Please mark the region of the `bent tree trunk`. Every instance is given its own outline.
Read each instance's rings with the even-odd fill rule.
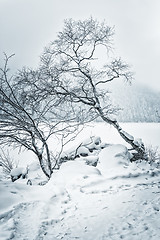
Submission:
[[[124,131],[123,130],[118,123],[117,120],[113,120],[105,116],[102,109],[98,107],[96,109],[103,121],[110,124],[111,125],[117,130],[120,135],[126,142],[132,146],[132,150],[136,150],[133,152],[132,151],[133,158],[132,156],[131,161],[135,161],[139,159],[146,159],[145,147],[143,143],[144,142],[138,142],[134,139],[135,138]]]

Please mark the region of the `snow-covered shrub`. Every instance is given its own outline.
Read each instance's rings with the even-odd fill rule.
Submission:
[[[160,151],[158,146],[154,147],[151,145],[147,147],[146,150],[146,154],[148,158],[148,162],[151,163],[158,163],[156,164],[160,165]]]
[[[145,150],[145,157],[142,159],[137,160],[136,163],[137,164],[139,165],[144,164],[144,166],[150,166],[150,167],[152,170],[158,168],[159,170],[160,166],[160,153],[159,148],[158,146],[154,146],[150,145],[146,147]]]

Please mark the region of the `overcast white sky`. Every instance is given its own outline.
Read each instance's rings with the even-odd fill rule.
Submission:
[[[38,63],[40,54],[42,53],[43,49],[50,41],[54,40],[57,32],[61,30],[64,19],[68,18],[79,19],[85,19],[91,16],[101,21],[105,19],[110,26],[115,26],[115,46],[116,54],[133,66],[132,70],[135,71],[135,81],[160,90],[160,76],[159,78],[160,65],[160,0],[78,0],[0,0],[0,58],[5,51],[7,54],[16,53],[14,65],[18,68],[25,66],[35,67]]]

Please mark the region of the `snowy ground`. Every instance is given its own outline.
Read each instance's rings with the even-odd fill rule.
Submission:
[[[111,139],[111,132],[105,130],[103,125],[98,125],[93,129],[88,131],[88,135],[95,133],[101,137],[103,141],[112,142],[113,141],[117,144],[109,145],[100,152],[98,165],[95,167],[86,165],[82,158],[62,164],[61,169],[54,173],[50,181],[45,186],[40,186],[36,184],[41,178],[41,173],[36,164],[34,163],[31,168],[30,177],[35,179],[35,184],[31,186],[26,184],[27,180],[21,179],[13,183],[8,179],[4,178],[2,173],[0,173],[0,240],[14,239],[17,240],[54,240],[62,239],[67,240],[71,239],[92,240],[112,240],[121,239],[132,240],[151,239],[156,240],[160,239],[160,171],[156,163],[151,166],[143,162],[135,164],[129,162],[129,155],[127,149],[117,137]],[[146,130],[143,134],[135,137],[143,137],[146,143],[155,145],[159,145],[160,129],[160,125],[151,124],[150,126],[152,130],[145,124]],[[142,134],[137,130],[138,125],[134,128],[133,124],[129,131],[129,126],[124,129],[134,135],[135,128],[138,134]],[[150,132],[155,134],[149,136]],[[142,124],[140,128],[142,132]]]

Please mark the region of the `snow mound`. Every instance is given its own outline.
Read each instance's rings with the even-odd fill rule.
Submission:
[[[130,153],[128,151],[127,147],[123,146],[125,145],[118,144],[114,144],[116,145],[111,145],[105,148],[100,152],[99,157],[99,161],[97,165],[97,167],[101,172],[103,175],[107,177],[113,174],[117,174],[118,172],[122,172],[128,165],[131,157]]]

